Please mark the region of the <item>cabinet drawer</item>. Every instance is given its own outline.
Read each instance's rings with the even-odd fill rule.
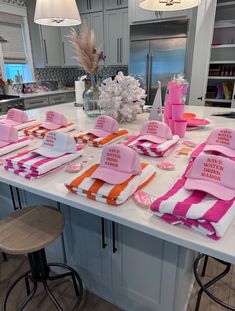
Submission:
[[[52,104],[57,104],[66,102],[66,94],[57,94],[59,95],[55,95],[49,96],[49,103]]]
[[[47,96],[43,97],[39,97],[26,99],[24,101],[25,109],[37,108],[38,107],[48,106],[49,105],[49,101]]]
[[[65,96],[65,102],[75,102],[75,92],[70,92],[72,93],[66,93]]]

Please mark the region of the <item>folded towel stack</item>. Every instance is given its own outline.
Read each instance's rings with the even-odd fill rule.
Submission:
[[[65,186],[72,192],[96,201],[116,206],[122,204],[129,198],[138,190],[142,188],[150,182],[156,173],[153,167],[149,164],[145,163],[141,163],[141,169],[142,171],[140,175],[134,175],[127,179],[124,183],[115,185],[107,183],[101,180],[97,179],[91,178],[91,175],[96,171],[100,164],[93,165],[84,172],[82,172],[65,183]]]
[[[30,150],[26,153],[22,154],[18,154],[10,158],[4,159],[4,167],[6,170],[30,180],[38,178],[48,174],[60,168],[65,164],[74,160],[83,154],[83,150],[79,151],[76,153],[72,153],[64,154],[60,156],[51,158],[43,156],[33,152],[35,150]]]
[[[141,136],[136,136],[131,138],[126,144],[127,146],[132,148],[133,149],[137,152],[148,156],[157,157],[161,157],[163,156],[177,144],[179,140],[179,136],[175,135],[171,139],[166,141],[162,143],[153,143],[145,140],[141,140]]]
[[[81,143],[86,144],[90,146],[97,147],[102,147],[108,144],[110,144],[121,138],[123,136],[129,133],[128,132],[128,131],[124,129],[121,129],[116,133],[107,134],[105,137],[95,137],[94,135],[87,133],[82,133],[78,135],[75,135],[74,137],[77,143]]]
[[[42,125],[36,125],[38,126],[34,126],[24,129],[24,134],[27,136],[32,135],[39,138],[44,138],[47,133],[52,131],[52,130],[47,129],[41,126]],[[72,122],[67,122],[67,125],[65,126],[63,126],[58,129],[53,130],[54,133],[55,132],[66,133],[76,129],[77,127],[76,123]]]
[[[25,138],[20,138],[15,142],[11,142],[7,145],[3,147],[0,148],[0,156],[4,155],[17,150],[23,147],[30,145],[31,142],[29,138],[27,137],[23,137]]]

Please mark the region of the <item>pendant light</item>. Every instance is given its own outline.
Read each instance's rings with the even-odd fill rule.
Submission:
[[[189,9],[197,6],[201,4],[201,0],[139,0],[139,6],[144,9],[148,10],[159,11],[173,11],[178,10]]]
[[[81,24],[81,19],[77,5],[75,0],[37,0],[34,18],[34,22],[38,24],[49,26],[73,26]]]

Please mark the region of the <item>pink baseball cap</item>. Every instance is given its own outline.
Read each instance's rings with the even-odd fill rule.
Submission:
[[[93,178],[99,179],[108,183],[116,185],[117,184],[122,184],[132,176],[141,174],[140,160],[138,154],[132,149],[126,146],[122,145],[110,145],[104,147],[102,152],[100,164],[99,166],[91,176]]]
[[[67,125],[67,118],[61,113],[54,111],[47,111],[46,114],[46,118],[45,122],[42,123],[41,126],[47,129],[51,130],[55,130]]]
[[[76,153],[77,151],[77,146],[75,141],[74,138],[69,135],[64,133],[54,132],[48,132],[45,136],[42,143],[41,147],[33,151],[33,152],[38,154],[49,158],[53,158],[61,156],[68,153]]]
[[[87,133],[90,134],[91,134],[97,137],[104,137],[110,134],[118,132],[119,128],[118,122],[113,118],[109,116],[103,115],[104,116],[99,116],[96,121],[95,128]]]
[[[0,147],[4,147],[11,143],[16,142],[17,142],[18,138],[18,134],[17,130],[13,127],[9,125],[5,124],[0,124]]]
[[[155,143],[162,143],[168,140],[172,139],[172,133],[170,127],[165,123],[152,120],[154,121],[149,121],[145,123],[139,135],[141,136],[137,139],[140,140],[146,140]]]
[[[216,151],[221,153],[226,156],[231,157],[235,157],[235,130],[226,128],[217,128],[212,131],[208,138],[206,142],[206,146],[204,147],[204,151]]]
[[[228,158],[222,156],[210,155],[206,154],[202,154],[195,159],[192,167],[187,174],[187,179],[184,187],[188,190],[198,190],[206,192],[212,195],[217,198],[224,200],[230,200],[235,198],[235,185],[234,181],[235,171],[235,162]]]
[[[0,121],[2,123],[7,124],[13,126],[15,126],[23,123],[27,121],[28,119],[27,114],[23,111],[19,109],[11,108],[13,109],[8,110],[7,116],[6,119]]]

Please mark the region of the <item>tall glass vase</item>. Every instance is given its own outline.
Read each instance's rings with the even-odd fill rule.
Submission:
[[[99,78],[98,74],[96,75],[91,76],[91,82],[90,87],[89,87],[84,91],[83,96],[83,105],[84,109],[88,116],[94,116],[94,117],[101,114],[101,111],[97,103],[98,103],[99,95],[100,95],[99,84]]]

